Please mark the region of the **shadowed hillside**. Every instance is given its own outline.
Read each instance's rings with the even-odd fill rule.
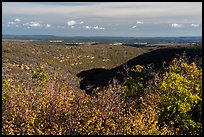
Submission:
[[[83,79],[80,82],[80,88],[86,91],[89,95],[92,91],[92,90],[98,87],[103,87],[107,86],[112,82],[113,78],[118,80],[117,81],[122,84],[127,73],[132,73],[127,68],[131,68],[136,65],[142,65],[146,66],[149,65],[153,65],[155,70],[161,70],[163,65],[164,60],[168,66],[169,65],[168,63],[172,61],[174,57],[177,57],[183,54],[184,52],[188,58],[189,56],[189,61],[191,62],[192,61],[196,58],[201,58],[202,56],[202,47],[200,46],[198,47],[187,47],[171,48],[167,48],[159,49],[146,53],[143,54],[134,58],[123,64],[112,69],[93,69],[85,71],[83,71],[77,74],[78,77]]]

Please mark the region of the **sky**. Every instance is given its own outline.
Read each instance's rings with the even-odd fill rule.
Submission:
[[[27,35],[45,35],[68,36],[112,36],[135,37],[166,37],[189,36],[202,36],[202,2],[2,2],[2,34]]]

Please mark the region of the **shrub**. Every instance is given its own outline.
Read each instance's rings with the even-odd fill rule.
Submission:
[[[125,101],[121,96],[121,91],[119,87],[111,88],[107,90],[103,90],[97,93],[97,97],[88,95],[81,91],[75,91],[68,85],[62,81],[51,78],[43,85],[39,84],[35,84],[31,81],[27,81],[27,83],[20,83],[14,80],[8,85],[12,85],[12,89],[6,90],[7,96],[3,105],[2,103],[2,134],[7,135],[9,134],[14,135],[22,134],[20,135],[85,135],[89,134],[93,135],[98,134],[112,135],[125,134],[134,134],[138,135],[143,134],[168,134],[166,131],[160,132],[157,125],[158,121],[158,108],[155,107],[158,97],[154,94],[145,95],[143,101],[141,101],[142,108],[141,111],[137,110],[137,106],[134,100]]]
[[[139,96],[140,98],[143,94],[144,90],[144,85],[145,81],[143,77],[141,76],[136,76],[134,79],[132,76],[128,76],[130,77],[126,78],[124,83],[122,87],[121,86],[122,93],[121,95],[127,100],[131,99],[132,98],[136,99],[136,96],[139,100]],[[134,68],[131,70],[132,72],[141,73],[143,69],[143,66],[139,65],[136,65],[135,68]]]
[[[162,80],[158,85],[158,88],[162,95],[161,102],[161,112],[159,120],[160,123],[164,122],[167,124],[171,124],[175,127],[173,128],[178,131],[178,134],[201,134],[202,132],[202,118],[201,120],[202,114],[201,116],[202,108],[201,106],[202,102],[202,69],[197,67],[195,63],[194,62],[190,64],[183,58],[177,59],[175,58],[172,63],[166,70]]]
[[[202,109],[202,68],[197,67],[195,63],[188,64],[184,59],[174,59],[171,65],[164,70],[163,76],[158,75],[153,79],[146,80],[143,76],[144,67],[137,65],[132,71],[136,77],[131,77],[127,78],[124,85],[110,86],[109,89],[97,91],[96,96],[90,96],[79,90],[75,90],[69,83],[52,76],[48,76],[42,69],[34,72],[33,79],[29,80],[25,83],[22,83],[17,80],[11,79],[7,79],[3,80],[2,117],[2,134],[7,135],[90,135],[118,135],[122,134],[129,135],[161,135],[184,134],[202,134],[202,119],[201,115]],[[33,82],[37,80],[37,84]]]
[[[32,77],[33,79],[37,79],[37,81],[44,85],[47,81],[49,78],[48,74],[44,72],[42,68],[38,68],[37,70],[33,72],[33,76]]]
[[[7,80],[3,80],[2,83],[2,103],[3,105],[7,97],[7,91],[11,89],[11,83],[10,85],[11,80],[9,79]]]
[[[9,134],[13,135],[17,135],[19,134],[23,135],[38,134],[62,134],[64,129],[60,126],[62,125],[67,113],[69,112],[70,105],[74,97],[73,92],[70,87],[66,85],[61,82],[50,79],[45,85],[35,84],[31,81],[27,81],[27,83],[20,83],[14,80],[9,84],[13,86],[9,89],[4,88],[6,94],[5,103],[2,104],[2,134],[9,135]],[[70,121],[69,117],[65,122]],[[71,123],[66,123],[69,125]]]

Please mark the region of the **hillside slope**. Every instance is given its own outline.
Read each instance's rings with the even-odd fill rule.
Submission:
[[[97,87],[101,87],[108,86],[109,84],[113,79],[113,78],[117,79],[118,82],[121,83],[123,82],[125,77],[127,77],[123,74],[131,73],[132,72],[127,72],[129,68],[131,68],[136,65],[141,65],[145,66],[149,65],[153,65],[155,70],[161,70],[164,60],[166,63],[166,65],[173,60],[173,58],[183,54],[185,51],[186,56],[189,57],[189,61],[193,61],[196,58],[201,58],[202,56],[202,47],[200,46],[196,47],[190,46],[192,47],[184,47],[168,48],[164,48],[151,51],[138,56],[132,59],[121,65],[111,69],[93,69],[85,71],[83,71],[77,74],[78,77],[82,78],[81,82],[80,80],[80,88],[87,91],[89,93],[94,89]]]

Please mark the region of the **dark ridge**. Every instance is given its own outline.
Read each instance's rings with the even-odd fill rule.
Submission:
[[[87,94],[91,94],[93,90],[97,88],[97,87],[101,88],[106,87],[113,81],[113,77],[115,80],[116,78],[118,83],[123,83],[127,73],[131,73],[130,71],[126,71],[129,69],[123,69],[126,68],[131,68],[136,65],[142,65],[144,66],[153,65],[155,70],[162,70],[164,61],[166,62],[166,66],[174,59],[172,58],[178,57],[184,53],[185,53],[188,58],[189,62],[193,62],[195,58],[202,58],[202,48],[201,46],[199,47],[187,47],[171,48],[167,48],[159,49],[145,53],[132,59],[125,63],[121,65],[111,69],[104,69],[100,68],[83,71],[77,74],[78,77],[81,78],[80,85],[80,89],[85,90]]]

